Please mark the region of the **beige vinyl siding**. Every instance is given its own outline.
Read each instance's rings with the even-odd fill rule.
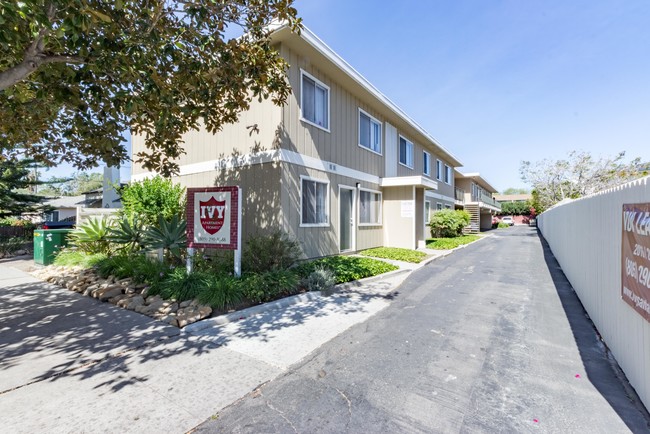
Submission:
[[[443,159],[432,153],[431,159],[432,163],[431,179],[437,181],[438,185],[438,190],[436,190],[437,193],[451,198],[453,199],[455,194],[454,191],[454,167]],[[436,160],[440,160],[442,163],[442,172],[441,180],[437,180],[435,172],[436,166]],[[444,183],[444,175],[445,165],[449,166],[451,171],[450,176],[450,184]]]
[[[236,123],[224,125],[221,131],[216,134],[210,133],[201,126],[200,130],[191,131],[184,135],[182,147],[187,152],[181,155],[176,161],[180,166],[247,154],[277,149],[277,139],[281,131],[281,116],[282,108],[277,106],[270,100],[264,100],[260,102],[255,99],[250,103],[250,109],[241,113]],[[133,155],[145,150],[144,137],[135,135],[132,138]],[[139,164],[133,163],[132,173],[137,174],[145,172]]]
[[[282,176],[281,203],[283,211],[282,228],[299,241],[305,257],[318,257],[339,254],[339,186],[356,187],[355,179],[287,163],[282,163]],[[329,211],[329,224],[325,227],[301,227],[301,217],[300,213],[301,201],[301,175],[323,182],[329,182],[329,195],[328,199]],[[383,230],[381,226],[358,227],[358,194],[356,194],[355,217],[356,250],[381,246],[383,241]],[[362,182],[360,187],[379,190],[377,185]]]
[[[414,199],[413,191],[415,187],[409,186],[404,187],[392,187],[383,189],[384,240],[384,245],[394,247],[400,247],[412,249],[416,247],[414,237],[414,225],[415,221],[413,217],[401,217],[402,201],[410,201]]]
[[[369,103],[358,98],[322,72],[318,67],[284,46],[282,46],[281,53],[291,66],[288,71],[289,81],[293,89],[289,102],[283,109],[283,121],[287,140],[282,141],[281,147],[309,156],[382,177],[384,166],[383,156],[360,147],[358,133],[359,107],[382,123],[382,135],[385,129],[384,120]],[[329,125],[329,132],[300,120],[301,114],[301,69],[326,85],[330,88]],[[382,154],[386,141],[382,138]]]

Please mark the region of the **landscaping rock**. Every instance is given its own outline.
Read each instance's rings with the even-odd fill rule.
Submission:
[[[49,266],[43,269],[34,271],[33,275],[43,280],[82,294],[96,298],[102,301],[107,301],[119,307],[141,313],[176,327],[182,327],[208,317],[212,314],[212,309],[208,306],[202,305],[196,300],[188,300],[180,303],[173,299],[165,300],[159,295],[148,295],[150,287],[143,283],[134,284],[132,277],[119,279],[112,275],[105,279],[98,275],[95,269],[85,269],[78,267],[70,268],[58,266]]]
[[[139,307],[143,306],[144,304],[144,299],[141,295],[137,295],[131,298],[129,304],[125,307],[129,310],[135,310]]]
[[[123,289],[120,284],[116,287],[111,287],[105,288],[98,290],[96,294],[92,294],[101,301],[106,301],[114,297],[123,293]]]
[[[109,299],[108,300],[109,303],[117,305],[121,300],[129,299],[129,295],[125,294],[119,294]]]

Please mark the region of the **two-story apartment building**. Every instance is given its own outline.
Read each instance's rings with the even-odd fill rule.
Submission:
[[[180,174],[173,179],[187,187],[238,185],[243,189],[243,236],[267,229],[279,228],[299,239],[306,257],[316,257],[380,246],[415,248],[430,235],[425,223],[434,207],[454,207],[454,168],[461,165],[460,161],[317,37],[305,27],[299,36],[280,26],[272,36],[279,52],[289,62],[288,79],[293,90],[287,104],[280,108],[270,101],[254,102],[236,123],[227,125],[216,135],[203,131],[195,131],[184,136],[186,154],[180,158]],[[151,175],[134,163],[131,179],[138,180]],[[133,136],[132,141],[133,154],[144,149],[142,137]]]
[[[468,232],[477,233],[482,230],[490,229],[492,224],[492,216],[501,211],[501,205],[492,195],[498,191],[494,187],[478,173],[468,173],[464,174],[457,170],[455,172],[455,204],[457,209],[464,209],[470,213],[471,221]]]

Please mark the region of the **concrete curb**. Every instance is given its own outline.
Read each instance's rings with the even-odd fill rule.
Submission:
[[[192,333],[211,327],[226,325],[226,324],[264,313],[271,310],[287,307],[301,302],[310,301],[321,297],[321,291],[314,291],[287,297],[274,301],[254,306],[238,311],[202,320],[188,325],[181,329],[181,332]]]

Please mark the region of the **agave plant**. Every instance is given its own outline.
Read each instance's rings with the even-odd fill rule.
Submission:
[[[145,233],[142,222],[138,217],[134,217],[132,221],[127,217],[125,215],[118,223],[117,227],[109,229],[108,240],[113,243],[119,244],[122,250],[129,252],[134,252],[141,249],[144,244]]]
[[[178,259],[181,259],[181,249],[185,247],[186,243],[186,221],[178,218],[178,216],[174,216],[169,222],[159,215],[158,226],[149,227],[144,234],[144,241],[147,246],[154,249],[160,249]]]
[[[89,254],[95,254],[99,253],[106,254],[110,252],[110,245],[108,237],[110,226],[105,216],[101,218],[90,218],[70,233],[69,237],[70,241],[82,251]]]

